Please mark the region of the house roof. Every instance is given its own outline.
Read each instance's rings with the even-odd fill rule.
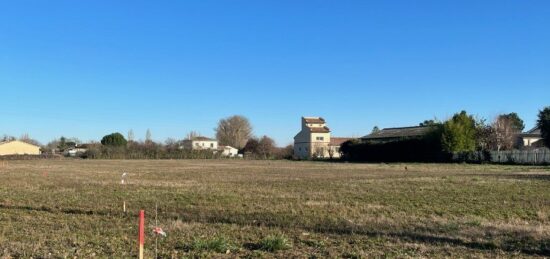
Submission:
[[[306,123],[313,124],[324,124],[325,122],[324,118],[320,117],[303,117]]]
[[[524,133],[531,134],[541,134],[541,130],[540,127],[537,126],[526,132]]]
[[[217,141],[214,139],[202,136],[196,136],[198,137],[194,137],[190,140],[195,141]]]
[[[330,145],[333,146],[339,146],[345,142],[351,140],[355,138],[343,137],[331,137],[329,146]]]
[[[412,127],[403,127],[389,128],[385,128],[381,130],[362,137],[361,139],[367,140],[370,139],[377,139],[398,138],[415,137],[422,136],[428,133],[433,127],[427,126],[414,126]]]
[[[541,129],[537,126],[523,133],[518,134],[518,136],[523,137],[541,137]]]
[[[331,130],[327,127],[326,126],[322,127],[311,127],[309,128],[312,133],[329,133],[330,131]]]
[[[8,141],[0,141],[0,145],[8,144],[9,143],[13,142],[17,142],[33,146],[37,147],[41,147],[30,143],[24,142],[26,141],[14,140],[10,140]]]

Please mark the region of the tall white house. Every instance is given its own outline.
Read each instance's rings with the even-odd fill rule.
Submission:
[[[352,138],[331,138],[331,131],[327,126],[325,120],[321,117],[302,117],[302,129],[294,138],[294,156],[299,159],[324,158],[340,158],[340,145],[344,142]]]

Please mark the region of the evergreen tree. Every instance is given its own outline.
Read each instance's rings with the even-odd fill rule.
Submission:
[[[550,105],[539,112],[537,124],[541,131],[541,133],[545,146],[550,147]]]
[[[104,136],[101,141],[101,144],[107,146],[126,146],[127,142],[123,135],[117,132],[115,133],[114,133]]]
[[[472,115],[468,115],[465,110],[461,112],[456,114],[450,119],[443,124],[443,129],[441,142],[443,149],[448,152],[461,152],[474,151],[476,148],[476,122]]]

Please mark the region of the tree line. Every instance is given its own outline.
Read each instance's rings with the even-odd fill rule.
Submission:
[[[523,120],[515,113],[501,114],[489,123],[484,119],[477,118],[465,111],[461,111],[445,121],[427,120],[418,125],[432,128],[423,137],[382,143],[370,141],[348,141],[342,145],[341,150],[344,159],[362,161],[393,162],[397,161],[410,162],[444,162],[458,159],[477,161],[490,159],[490,151],[510,150],[517,147],[517,135],[523,131],[525,127]],[[537,125],[541,130],[542,139],[541,146],[550,147],[550,106],[539,111]],[[373,132],[379,131],[378,127],[374,127]]]
[[[99,142],[91,141],[85,144],[86,151],[77,155],[84,158],[95,159],[209,159],[221,157],[221,152],[214,152],[211,150],[189,150],[183,148],[183,142],[201,136],[201,134],[195,131],[190,131],[184,139],[167,138],[164,142],[155,142],[152,138],[152,132],[148,129],[145,135],[145,140],[135,140],[135,136],[133,130],[129,130],[126,137],[118,131],[104,136]],[[230,146],[235,148],[248,159],[272,159],[291,158],[293,147],[278,148],[273,139],[267,136],[257,137],[253,135],[253,128],[251,123],[245,116],[235,115],[226,118],[220,119],[215,130],[216,138],[220,146]],[[65,151],[82,145],[81,141],[75,138],[70,138],[62,137],[52,141],[42,148],[47,151],[62,153]]]

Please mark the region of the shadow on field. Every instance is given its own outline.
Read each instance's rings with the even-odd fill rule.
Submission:
[[[12,205],[0,204],[0,209],[17,210],[34,211],[41,212],[58,213],[78,215],[95,215],[104,216],[111,215],[110,213],[90,210],[74,209],[68,208],[70,209],[65,209],[51,208],[44,206],[37,207]]]
[[[434,244],[446,244],[480,250],[502,250],[508,252],[519,252],[527,255],[550,256],[550,239],[537,240],[528,236],[518,236],[511,233],[502,233],[501,238],[498,242],[493,240],[485,241],[467,241],[459,238],[447,237],[453,234],[442,232],[437,225],[433,226],[411,226],[407,229],[392,229],[392,227],[374,224],[370,225],[358,225],[343,219],[324,219],[320,218],[314,223],[297,215],[281,214],[276,214],[267,212],[245,213],[212,210],[208,211],[202,209],[171,215],[174,220],[207,224],[233,224],[241,226],[249,226],[272,227],[291,229],[301,229],[306,231],[327,234],[334,234],[338,235],[349,234],[364,235],[374,237],[386,237],[414,242]],[[258,248],[253,244],[248,244],[244,246],[250,250],[255,250]]]
[[[550,181],[550,174],[534,173],[529,173],[521,174],[515,173],[513,174],[467,174],[468,176],[483,177],[488,177],[500,179],[525,180],[535,180],[546,181]]]

